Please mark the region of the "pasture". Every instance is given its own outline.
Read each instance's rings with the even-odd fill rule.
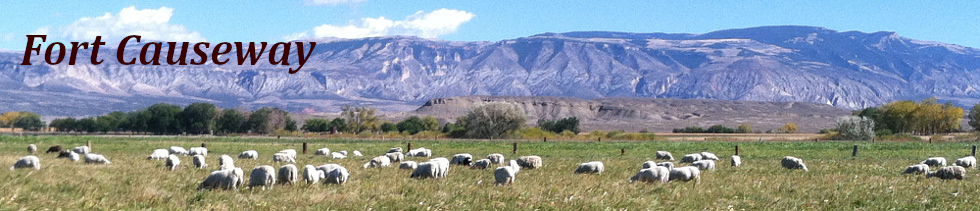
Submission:
[[[517,155],[511,153],[512,141],[329,140],[301,139],[137,137],[0,137],[0,161],[6,169],[26,153],[27,144],[38,144],[41,170],[0,170],[0,210],[74,209],[97,210],[243,210],[534,210],[647,210],[657,209],[686,210],[790,210],[813,209],[838,210],[869,210],[980,209],[980,174],[976,167],[967,170],[967,179],[962,181],[943,181],[918,175],[900,175],[904,168],[932,156],[942,156],[951,161],[969,154],[972,143],[762,142],[689,142],[667,141],[632,142],[520,142]],[[242,188],[238,191],[196,191],[198,185],[211,171],[218,169],[218,156],[226,154],[236,157],[235,164],[245,170],[246,177],[256,165],[281,166],[272,162],[272,153],[284,149],[296,149],[302,153],[302,142],[309,142],[309,153],[298,155],[297,166],[337,163],[348,168],[352,174],[345,185],[313,185],[277,186],[271,190]],[[523,155],[538,155],[544,159],[544,168],[520,171],[513,186],[493,186],[493,170],[473,170],[453,165],[447,178],[439,180],[419,180],[409,178],[410,170],[399,170],[396,162],[390,168],[362,169],[362,164],[394,147],[406,147],[406,142],[433,150],[433,157],[450,157],[457,153],[469,153],[480,159],[491,153],[503,153],[508,161]],[[668,150],[678,159],[685,154],[706,151],[715,152],[721,159],[715,172],[703,171],[700,182],[630,183],[628,179],[639,170],[642,162],[653,159],[657,150]],[[194,147],[205,141],[209,149],[207,169],[193,169],[190,157],[181,157],[182,165],[175,171],[166,171],[163,160],[146,160],[147,156],[155,149],[173,146]],[[58,145],[69,148],[82,145],[93,140],[93,153],[103,154],[113,162],[109,165],[91,165],[55,158],[57,153],[43,154],[49,146]],[[315,150],[323,147],[338,150],[360,150],[365,156],[336,160],[312,154]],[[598,160],[605,163],[606,172],[599,175],[577,175],[572,173],[579,163]],[[780,168],[779,161],[785,155],[802,158],[809,168],[808,172]],[[728,167],[736,144],[741,147],[742,167]],[[260,160],[237,160],[238,153],[251,149],[259,151]],[[860,147],[858,157],[851,157],[851,151],[854,144]],[[429,158],[406,157],[408,160],[425,161]],[[620,155],[620,149],[626,149],[626,155]]]

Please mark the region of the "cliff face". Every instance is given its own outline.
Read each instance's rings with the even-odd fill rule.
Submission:
[[[474,95],[509,96],[552,96],[588,99],[621,97],[704,99],[782,102],[810,102],[851,109],[877,105],[894,100],[919,99],[932,96],[964,106],[980,101],[980,50],[949,44],[908,39],[889,32],[840,32],[816,27],[775,26],[720,31],[703,34],[684,34],[597,32],[549,33],[495,42],[453,42],[400,36],[356,39],[315,40],[318,44],[310,60],[298,74],[289,75],[286,67],[268,65],[126,66],[109,59],[103,65],[44,65],[20,66],[21,53],[0,51],[0,110],[32,110],[47,115],[83,115],[100,114],[115,110],[130,110],[161,101],[179,103],[206,101],[225,107],[277,106],[293,111],[311,108],[320,111],[334,111],[344,103],[367,104],[391,111],[408,111],[433,98]],[[100,58],[114,58],[115,51],[103,49]],[[134,45],[126,52],[135,54],[140,47]],[[83,50],[77,60],[88,61]],[[290,57],[292,63],[296,62],[295,48]]]

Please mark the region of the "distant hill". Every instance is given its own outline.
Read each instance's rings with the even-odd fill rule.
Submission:
[[[339,105],[348,103],[373,105],[388,111],[408,111],[432,98],[473,95],[570,97],[586,99],[607,98],[666,98],[785,102],[810,102],[854,109],[905,99],[919,100],[932,95],[964,107],[980,101],[980,50],[951,44],[905,38],[891,32],[840,32],[823,28],[802,26],[769,26],[726,30],[700,34],[593,32],[548,33],[494,42],[457,42],[398,36],[355,39],[320,39],[310,62],[297,74],[290,76],[285,68],[266,65],[246,66],[223,65],[183,66],[122,66],[109,59],[102,65],[51,66],[47,65],[19,66],[23,53],[0,52],[0,110],[31,110],[45,115],[70,116],[101,114],[114,110],[131,110],[159,102],[187,103],[198,101],[212,102],[224,107],[244,107],[275,106],[294,111],[311,108],[317,111],[336,111]],[[100,58],[114,58],[115,51],[103,49]],[[133,44],[129,53],[136,53],[139,46]],[[88,61],[83,51],[77,60]]]

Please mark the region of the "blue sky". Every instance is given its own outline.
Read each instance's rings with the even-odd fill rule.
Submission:
[[[464,41],[488,40],[496,41],[547,32],[594,31],[701,33],[724,29],[772,25],[799,25],[818,26],[840,31],[893,31],[910,38],[944,42],[980,48],[980,1],[773,1],[507,1],[391,1],[369,0],[285,0],[280,1],[107,1],[96,3],[81,1],[48,1],[41,3],[18,1],[7,2],[0,9],[0,49],[23,51],[27,34],[46,33],[54,40],[90,41],[93,35],[118,38],[135,33],[154,39],[219,42],[228,41],[261,42],[306,37],[359,37],[401,34]]]

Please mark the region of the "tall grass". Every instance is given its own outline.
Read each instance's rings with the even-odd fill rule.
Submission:
[[[37,143],[41,151],[56,143],[69,148],[93,141],[93,152],[103,154],[113,161],[111,165],[87,165],[54,158],[56,154],[40,154],[42,170],[0,170],[0,210],[75,209],[96,210],[118,209],[193,210],[292,210],[297,209],[324,210],[621,210],[669,209],[674,210],[789,210],[812,209],[839,210],[865,210],[980,209],[975,201],[980,195],[977,169],[971,168],[965,181],[943,181],[899,174],[905,167],[931,156],[942,156],[952,159],[969,154],[972,143],[913,143],[789,142],[520,142],[518,154],[511,153],[511,141],[410,140],[413,146],[432,149],[436,157],[448,157],[458,153],[470,153],[479,158],[492,153],[503,153],[510,160],[522,155],[538,155],[544,157],[543,169],[520,171],[514,186],[494,187],[492,170],[473,170],[453,166],[447,178],[440,180],[418,180],[409,178],[410,171],[395,168],[361,169],[361,164],[393,147],[406,147],[407,140],[378,141],[335,139],[331,140],[309,140],[238,138],[114,138],[92,137],[0,137],[0,161],[8,167],[19,157],[26,155],[26,144]],[[257,165],[271,164],[271,154],[286,147],[301,150],[301,142],[310,142],[310,154],[298,156],[297,165],[339,163],[351,171],[350,181],[344,185],[315,185],[277,186],[274,190],[196,191],[197,184],[210,172],[217,168],[217,157],[222,154],[236,155],[242,151],[252,149],[259,151],[260,160],[236,160],[236,164],[248,172]],[[703,172],[701,183],[632,184],[627,179],[639,170],[642,161],[652,160],[656,150],[669,150],[678,157],[688,153],[711,151],[723,158],[716,172]],[[197,146],[207,142],[211,167],[203,170],[193,169],[189,157],[182,157],[184,166],[175,171],[166,171],[162,161],[144,159],[155,149],[174,145],[188,147]],[[366,156],[340,160],[314,156],[311,152],[323,147],[337,150],[361,150]],[[600,175],[578,175],[571,173],[580,162],[603,161],[607,171]],[[779,167],[779,160],[787,154],[805,159],[810,171],[786,170]],[[740,146],[743,166],[738,168],[727,167],[727,157],[733,153],[735,144]],[[859,144],[858,157],[851,157],[851,148]],[[428,158],[409,158],[422,162]]]

